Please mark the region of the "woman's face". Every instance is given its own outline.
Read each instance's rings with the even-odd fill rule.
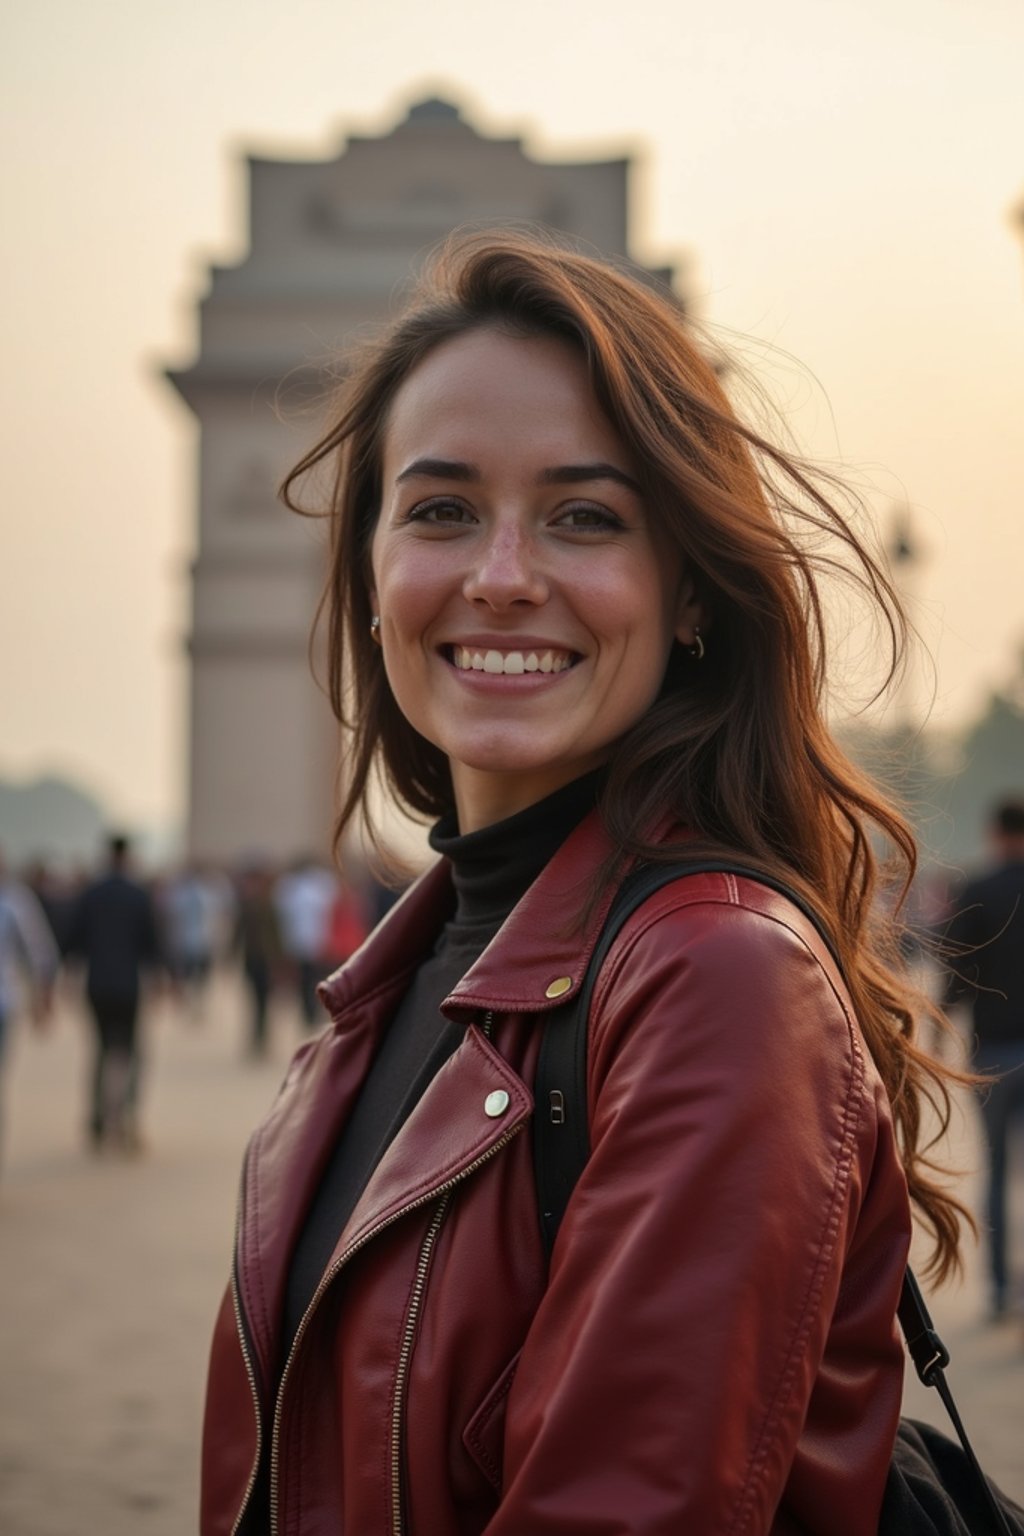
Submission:
[[[394,697],[409,723],[449,758],[461,831],[470,831],[516,812],[604,761],[619,738],[647,711],[658,693],[674,636],[689,642],[700,615],[679,557],[650,520],[631,459],[594,397],[583,360],[572,347],[555,338],[523,339],[482,328],[437,346],[408,376],[393,401],[385,436],[381,509],[371,548],[374,612],[379,614],[384,664]]]

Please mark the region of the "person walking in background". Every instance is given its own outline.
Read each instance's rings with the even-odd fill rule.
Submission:
[[[3,1073],[8,1027],[22,1000],[22,982],[27,980],[29,1006],[33,1019],[40,1023],[48,1017],[51,1005],[53,983],[59,964],[59,954],[46,915],[29,886],[8,876],[2,853],[0,855],[0,1079]]]
[[[312,1029],[323,1016],[317,1004],[316,987],[330,967],[324,958],[327,949],[330,915],[338,886],[335,876],[308,854],[297,861],[277,882],[274,895],[285,953],[296,971],[302,1017],[307,1028]]]
[[[260,862],[252,862],[241,870],[237,882],[234,948],[240,954],[251,1005],[247,1054],[256,1059],[266,1055],[268,1043],[268,1012],[270,995],[275,977],[281,969],[283,958],[280,928],[274,899],[272,870]]]
[[[206,992],[215,961],[223,955],[230,932],[232,897],[229,882],[209,869],[194,863],[185,866],[164,883],[159,894],[159,916],[168,963],[195,1020],[201,1019]]]
[[[129,842],[123,835],[111,836],[107,872],[83,889],[69,920],[66,955],[83,960],[86,970],[86,993],[95,1028],[96,1050],[89,1102],[87,1134],[90,1146],[96,1151],[108,1142],[130,1151],[140,1150],[137,1116],[139,1083],[138,1016],[143,969],[155,968],[161,961],[154,907],[149,892],[129,875]]]
[[[46,918],[58,952],[63,952],[68,919],[73,908],[78,887],[74,879],[67,871],[59,872],[44,859],[36,858],[22,872],[23,881],[35,897]]]
[[[990,1078],[979,1095],[988,1153],[987,1215],[992,1313],[996,1318],[1006,1314],[1021,1297],[1014,1296],[1010,1272],[1008,1226],[1008,1165],[1013,1124],[1024,1116],[1024,797],[1002,801],[992,812],[989,828],[995,867],[967,882],[956,895],[943,946],[951,965],[946,996],[947,1006],[964,1001],[970,1006],[973,1029],[973,1067]]]
[[[364,941],[371,928],[362,891],[356,882],[346,879],[338,882],[328,916],[323,955],[325,976],[351,957]]]

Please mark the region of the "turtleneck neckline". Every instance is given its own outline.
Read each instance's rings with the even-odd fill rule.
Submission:
[[[442,818],[429,833],[430,848],[450,861],[457,908],[449,926],[458,931],[502,922],[567,836],[596,804],[607,771],[602,767],[573,781],[513,816],[466,834],[459,834],[454,813]]]

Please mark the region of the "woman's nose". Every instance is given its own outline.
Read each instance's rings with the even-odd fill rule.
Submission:
[[[469,601],[485,604],[497,610],[518,602],[537,604],[547,600],[548,586],[534,542],[526,532],[518,527],[505,526],[492,531],[477,548],[463,584],[464,595]]]

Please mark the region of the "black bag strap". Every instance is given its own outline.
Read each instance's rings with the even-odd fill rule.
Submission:
[[[909,1265],[905,1271],[897,1313],[906,1344],[920,1379],[926,1387],[934,1387],[939,1395],[965,1454],[969,1467],[993,1524],[993,1532],[1000,1536],[1014,1536],[1005,1514],[996,1498],[972,1446],[944,1372],[950,1361],[950,1354],[934,1326],[915,1275]]]
[[[588,1020],[594,988],[607,955],[627,919],[656,891],[681,877],[706,873],[724,873],[753,880],[781,894],[809,919],[842,971],[836,948],[814,909],[782,881],[755,868],[727,859],[699,859],[641,866],[626,878],[613,903],[574,1001],[548,1016],[544,1027],[534,1087],[533,1155],[541,1232],[546,1254],[550,1256],[564,1212],[590,1151],[586,1085]],[[943,1372],[951,1357],[933,1325],[915,1276],[907,1266],[897,1311],[908,1349],[923,1385],[938,1390],[999,1535],[1013,1536],[976,1457]]]

